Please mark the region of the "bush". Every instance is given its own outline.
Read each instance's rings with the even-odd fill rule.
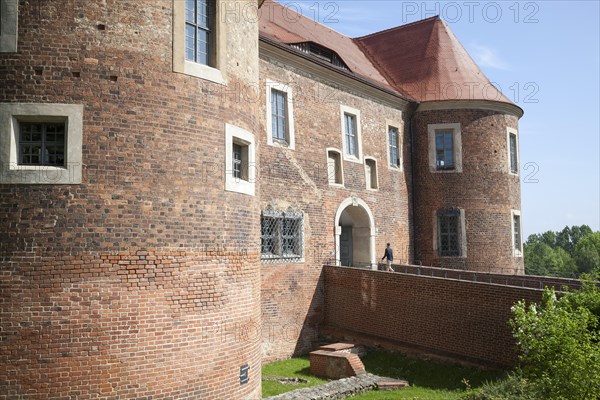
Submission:
[[[585,277],[581,290],[566,293],[558,300],[553,289],[545,289],[541,305],[532,304],[527,308],[524,302],[517,303],[513,308],[513,319],[511,323],[514,335],[522,353],[520,357],[523,364],[523,377],[527,380],[531,390],[539,397],[544,399],[595,400],[600,398],[600,292],[595,281],[590,277]]]
[[[544,400],[536,395],[535,391],[531,386],[527,380],[523,378],[520,372],[516,372],[508,375],[508,377],[502,380],[486,383],[479,388],[470,390],[460,399],[462,400],[540,400]]]

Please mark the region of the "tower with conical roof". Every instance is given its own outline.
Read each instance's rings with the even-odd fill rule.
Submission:
[[[524,112],[502,94],[486,77],[448,27],[438,16],[356,39],[354,39],[392,85],[415,99],[418,103],[411,119],[411,127],[413,178],[413,215],[415,262],[427,265],[503,273],[524,273],[521,242],[520,187],[518,147],[518,121]]]

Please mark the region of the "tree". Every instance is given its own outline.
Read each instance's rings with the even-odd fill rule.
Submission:
[[[576,400],[595,400],[600,398],[600,326],[599,322],[600,306],[600,291],[597,286],[597,282],[587,276],[580,291],[567,292],[558,300],[553,289],[545,289],[541,305],[533,304],[528,307],[522,300],[513,307],[513,318],[511,322],[513,333],[521,350],[521,358],[524,376],[541,398],[547,399]]]
[[[591,272],[595,269],[600,269],[600,232],[597,232],[589,234],[580,240],[575,247],[574,256],[579,272]]]
[[[549,246],[545,241],[541,241],[531,244],[528,241],[524,247],[524,252],[525,272],[529,275],[557,276],[568,277],[575,277],[577,272],[577,267],[572,257],[565,250],[560,247],[555,249]]]

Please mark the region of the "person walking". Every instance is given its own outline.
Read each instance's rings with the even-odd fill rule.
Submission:
[[[385,250],[384,255],[381,260],[383,261],[383,260],[387,258],[387,267],[386,271],[389,271],[394,272],[394,271],[391,266],[392,265],[393,257],[393,251],[390,245],[390,243],[387,243],[387,246]]]

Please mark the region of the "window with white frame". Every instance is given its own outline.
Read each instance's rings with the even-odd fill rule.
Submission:
[[[450,123],[446,124],[428,124],[429,155],[429,164],[431,172],[462,172],[462,137],[460,124],[456,123]]]
[[[2,162],[0,174],[0,183],[45,184],[76,184],[81,183],[82,166],[82,145],[83,105],[22,103],[1,103],[0,108],[0,158]]]
[[[261,216],[261,260],[264,262],[289,262],[302,261],[303,257],[303,216],[302,212],[292,210],[284,211],[277,211],[270,208],[263,210]]]
[[[340,152],[334,149],[327,149],[327,165],[328,181],[330,185],[343,185],[343,171]]]
[[[438,210],[435,214],[436,222],[434,232],[435,241],[434,242],[435,249],[440,257],[466,257],[466,239],[464,209],[450,208]]]
[[[219,16],[219,6],[220,0],[173,0],[173,65],[174,71],[212,81],[216,83],[225,84],[224,71],[226,61],[225,54],[226,48],[224,22]]]
[[[513,174],[518,175],[519,171],[519,163],[518,140],[517,131],[511,128],[507,128],[507,141],[508,155],[509,173]]]
[[[293,111],[293,95],[291,86],[282,84],[269,80],[266,81],[267,115],[267,144],[284,146],[292,150],[295,150],[295,141]]]
[[[399,130],[396,126],[388,125],[388,165],[391,167],[401,169],[401,158],[402,150],[400,134]]]
[[[18,15],[18,0],[0,0],[0,53],[5,52],[17,52],[17,37]]]
[[[255,157],[255,140],[253,134],[239,127],[228,124],[226,124],[225,129],[226,139],[225,160],[226,164],[225,173],[225,190],[254,196],[255,192],[255,172],[256,168]]]
[[[377,167],[376,160],[371,158],[365,158],[365,168],[366,184],[366,188],[374,190],[378,189],[378,180]]]
[[[342,130],[343,152],[344,161],[345,160],[356,162],[362,162],[362,147],[361,134],[362,134],[360,122],[360,111],[346,106],[341,106],[341,122]]]
[[[513,250],[513,255],[516,257],[522,257],[523,254],[522,249],[522,235],[521,218],[520,211],[516,210],[512,210],[511,215],[512,234]]]

